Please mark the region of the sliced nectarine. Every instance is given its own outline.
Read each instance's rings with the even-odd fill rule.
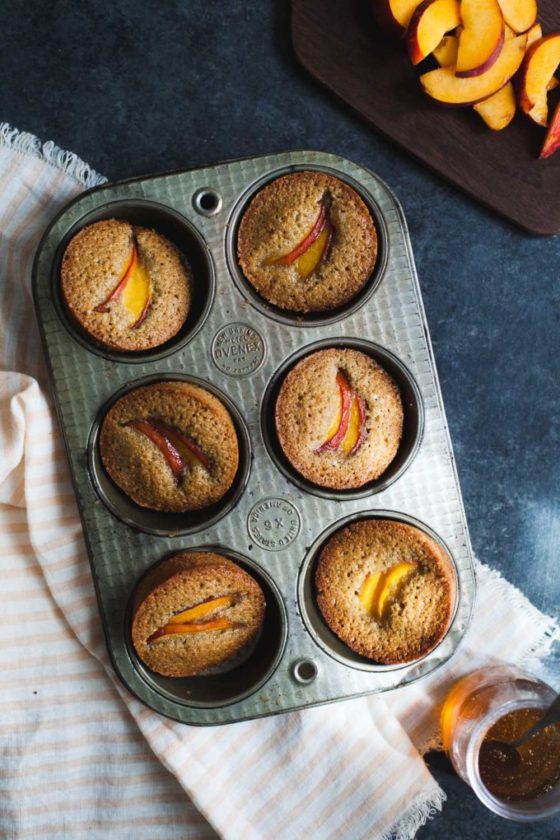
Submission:
[[[444,34],[456,28],[460,23],[459,0],[425,0],[416,9],[410,22],[406,37],[409,55],[413,64],[417,64],[434,51],[441,41]]]
[[[387,29],[399,35],[404,35],[407,29],[413,13],[422,0],[373,0],[374,6],[374,12],[379,22]]]
[[[196,623],[174,624],[168,624],[155,631],[147,640],[148,644],[158,639],[169,635],[184,634],[190,634],[230,629],[236,626],[233,622],[225,618],[217,618],[206,622]]]
[[[378,572],[373,574],[368,573],[360,589],[358,596],[362,605],[369,614],[374,614],[374,606],[377,601],[377,591],[383,585],[384,573],[382,572]]]
[[[540,159],[546,159],[555,153],[560,147],[560,102],[555,110],[548,129],[540,155]]]
[[[337,450],[344,439],[346,435],[348,428],[353,395],[351,387],[343,373],[339,370],[336,375],[336,381],[338,397],[336,416],[328,431],[324,443],[320,446],[318,451],[333,450]]]
[[[307,279],[318,267],[328,254],[333,236],[333,228],[328,215],[320,233],[312,244],[308,247],[306,251],[299,256],[295,263],[297,271],[301,279]]]
[[[535,23],[527,32],[527,49],[534,43],[539,40],[543,37],[542,27],[539,23]]]
[[[510,82],[499,91],[492,96],[475,105],[474,109],[482,118],[489,128],[495,131],[499,131],[508,126],[515,114],[517,105],[513,84]]]
[[[548,86],[560,63],[560,33],[552,33],[533,43],[527,51],[521,70],[519,80],[519,101],[524,112],[529,113],[546,92]]]
[[[192,464],[196,461],[200,462],[207,471],[211,473],[211,464],[209,459],[201,448],[194,439],[175,427],[171,426],[156,418],[150,418],[149,422],[164,436],[168,439],[181,456],[184,467],[188,463]]]
[[[499,0],[505,21],[516,33],[525,33],[535,23],[537,16],[537,4],[536,0]]]
[[[124,265],[116,285],[107,298],[95,308],[97,312],[106,313],[111,302],[121,299],[124,306],[133,315],[133,321],[129,327],[133,329],[138,328],[146,318],[152,297],[152,284],[150,275],[145,266],[140,260],[137,247],[133,245],[129,256]]]
[[[368,573],[358,594],[358,598],[367,612],[378,620],[383,620],[387,615],[390,606],[397,596],[402,585],[410,574],[418,567],[414,561],[400,561],[384,571],[372,574]]]
[[[364,401],[360,395],[353,393],[347,432],[341,443],[341,451],[347,455],[352,455],[356,453],[365,439],[366,426],[365,423],[365,406]]]
[[[115,286],[103,302],[99,304],[95,307],[95,311],[103,313],[108,311],[109,303],[119,298],[128,279],[130,271],[134,262],[136,259],[136,247],[133,245],[128,256],[125,261],[120,272],[117,282]]]
[[[139,418],[128,421],[126,425],[135,429],[143,434],[154,443],[164,456],[177,482],[178,482],[183,472],[185,465],[183,459],[178,451],[169,438],[153,425],[149,420]]]
[[[508,83],[522,63],[525,52],[527,36],[522,35],[513,39],[505,41],[499,57],[489,70],[478,76],[463,78],[455,76],[455,66],[446,67],[434,70],[422,75],[420,80],[426,94],[440,103],[450,105],[473,105],[491,96]]]
[[[440,66],[448,66],[456,64],[458,51],[458,38],[454,35],[446,35],[432,53]]]
[[[225,595],[207,600],[180,612],[174,615],[167,623],[169,625],[187,623],[234,605],[235,597],[232,595]]]
[[[456,75],[466,77],[480,75],[490,69],[499,57],[504,40],[504,21],[501,9],[497,0],[461,0],[460,11],[463,28],[459,36],[459,44],[456,69]]]

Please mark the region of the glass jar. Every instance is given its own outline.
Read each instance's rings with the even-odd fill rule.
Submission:
[[[458,775],[471,786],[476,795],[490,810],[503,817],[521,822],[530,822],[547,818],[560,812],[560,741],[560,725],[543,731],[538,742],[530,742],[538,747],[533,752],[535,762],[542,763],[544,753],[542,744],[546,744],[547,765],[553,767],[550,785],[544,785],[543,792],[528,798],[504,797],[494,795],[481,776],[479,761],[481,748],[486,737],[495,738],[495,730],[489,735],[490,730],[508,714],[508,721],[522,716],[521,710],[540,710],[544,712],[556,697],[556,692],[541,680],[513,666],[495,665],[478,670],[459,681],[449,693],[442,708],[441,721],[443,745]],[[525,731],[541,716],[529,711],[525,715],[532,718],[520,731]],[[510,740],[517,738],[517,731]],[[554,776],[554,767],[558,772]]]

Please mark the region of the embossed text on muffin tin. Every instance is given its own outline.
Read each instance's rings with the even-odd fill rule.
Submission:
[[[266,354],[266,345],[263,337],[255,328],[247,324],[236,322],[224,325],[214,336],[211,347],[211,354],[213,362],[219,370],[231,376],[243,377],[255,373],[263,364]]]

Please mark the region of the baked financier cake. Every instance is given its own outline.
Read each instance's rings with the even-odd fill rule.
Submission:
[[[355,190],[336,177],[320,172],[304,171],[277,178],[257,193],[244,213],[239,228],[237,245],[239,262],[244,275],[260,295],[280,308],[302,313],[336,309],[349,301],[363,288],[373,271],[377,257],[377,232],[368,208]]]
[[[296,470],[309,481],[319,486],[334,489],[358,488],[380,476],[393,460],[398,450],[403,428],[403,407],[398,387],[386,371],[368,355],[353,349],[331,348],[313,353],[299,361],[290,371],[281,385],[276,403],[275,420],[278,439],[284,454]]]
[[[331,537],[321,552],[316,571],[317,604],[328,626],[353,651],[379,663],[394,664],[412,661],[424,656],[438,644],[445,634],[452,618],[456,592],[456,580],[451,559],[441,546],[418,528],[400,522],[372,519],[359,521],[342,528]]]
[[[164,676],[183,677],[195,675],[233,660],[237,662],[244,653],[249,653],[261,630],[265,611],[265,597],[256,580],[227,557],[211,552],[181,552],[159,563],[141,580],[134,597],[132,629],[132,640],[138,656],[151,669]]]
[[[112,219],[98,222],[83,228],[71,240],[63,256],[60,275],[63,299],[73,319],[92,339],[108,348],[124,351],[140,351],[156,347],[168,341],[180,330],[188,315],[191,303],[191,271],[175,247],[162,235],[152,230],[132,225],[126,221]]]
[[[162,511],[177,512],[197,510],[218,502],[227,492],[233,483],[239,463],[239,451],[237,434],[229,412],[218,398],[203,388],[187,382],[169,381],[139,387],[129,392],[114,403],[103,420],[100,435],[100,454],[105,469],[120,489],[140,506]]]

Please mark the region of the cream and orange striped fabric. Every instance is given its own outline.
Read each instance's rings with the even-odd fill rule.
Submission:
[[[88,563],[61,440],[52,411],[31,300],[30,277],[34,252],[45,226],[66,201],[99,178],[77,159],[0,124],[0,626],[0,834],[4,838],[199,838],[222,836],[228,840],[311,839],[412,838],[418,827],[442,805],[444,796],[418,753],[437,741],[437,703],[455,678],[484,661],[483,656],[516,660],[541,653],[559,636],[558,626],[531,606],[515,589],[484,567],[479,568],[480,594],[473,627],[456,657],[442,672],[418,685],[381,698],[364,699],[228,727],[203,729],[184,727],[149,711],[126,691],[112,673],[102,637]]]

